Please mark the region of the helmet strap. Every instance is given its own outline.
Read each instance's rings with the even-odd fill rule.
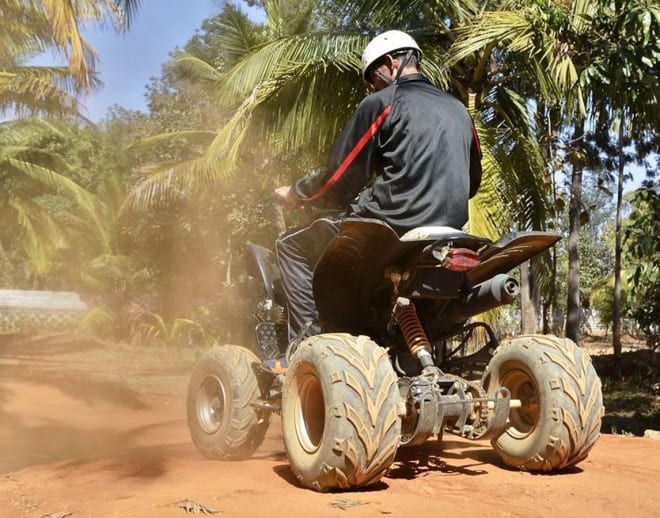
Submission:
[[[408,65],[412,57],[414,51],[411,49],[406,52],[406,54],[400,62],[401,63],[397,70],[396,76],[393,80],[388,78],[378,70],[374,71],[374,75],[387,85],[390,86],[398,81],[403,71]]]
[[[413,49],[409,49],[406,53],[397,72],[394,82],[397,82],[400,77],[402,72],[408,65],[411,59],[413,53]]]
[[[378,70],[377,70],[372,73],[388,86],[394,83],[394,81],[388,78]]]

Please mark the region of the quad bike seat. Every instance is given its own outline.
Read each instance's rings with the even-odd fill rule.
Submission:
[[[448,226],[425,226],[412,229],[399,238],[401,242],[434,241],[451,241],[457,245],[475,250],[482,248],[483,246],[493,244],[490,239],[469,234]]]

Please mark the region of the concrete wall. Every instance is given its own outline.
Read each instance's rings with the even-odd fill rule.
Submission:
[[[78,294],[70,292],[34,291],[18,290],[0,290],[0,334],[27,333],[62,331],[67,331],[73,329],[88,309],[87,305],[81,300]]]

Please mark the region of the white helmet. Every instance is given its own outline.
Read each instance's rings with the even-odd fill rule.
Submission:
[[[414,39],[406,33],[398,30],[391,30],[380,34],[371,40],[366,47],[362,55],[362,78],[366,81],[366,73],[370,66],[376,62],[380,58],[395,51],[413,49],[417,51],[421,57],[422,51]]]

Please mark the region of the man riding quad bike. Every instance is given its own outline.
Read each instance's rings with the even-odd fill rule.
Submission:
[[[506,273],[556,243],[558,235],[540,232],[513,233],[495,242],[458,231],[467,221],[468,198],[476,193],[481,177],[479,142],[471,119],[459,101],[437,89],[419,73],[422,51],[409,34],[391,30],[374,38],[364,50],[362,74],[376,92],[364,99],[333,147],[329,169],[275,191],[285,204],[323,203],[350,207],[341,219],[321,219],[285,234],[277,241],[277,256],[259,245],[248,248],[248,270],[260,283],[262,298],[256,313],[257,356],[247,348],[229,345],[214,348],[199,361],[190,380],[187,404],[189,426],[194,443],[208,458],[248,458],[262,443],[272,412],[281,412],[285,447],[294,473],[303,485],[320,491],[368,486],[379,480],[394,460],[398,447],[423,444],[429,437],[451,432],[472,439],[489,439],[506,464],[528,470],[547,471],[565,468],[585,459],[598,437],[603,409],[600,382],[587,354],[569,340],[550,336],[523,336],[499,345],[492,330],[485,323],[467,322],[476,315],[514,301],[519,291],[518,282]]]

